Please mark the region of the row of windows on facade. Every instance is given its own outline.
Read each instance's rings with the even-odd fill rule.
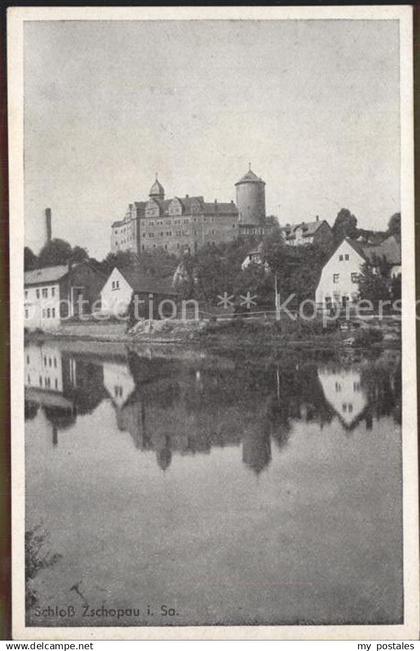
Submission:
[[[359,275],[357,272],[353,272],[352,274],[351,272],[351,281],[354,283],[358,283],[359,279]],[[335,273],[334,275],[333,273],[333,283],[338,283],[340,279],[340,275],[339,273]]]
[[[119,227],[114,228],[114,234],[126,234],[127,230],[131,230],[131,227],[127,226]],[[176,225],[180,225],[181,223],[188,224],[191,220],[188,218],[184,218],[183,220],[179,219],[173,219],[172,223]],[[203,217],[202,221],[205,223],[214,223],[216,220],[220,222],[220,218],[212,217]],[[155,224],[154,219],[148,218],[145,226],[154,226]],[[165,221],[161,220],[156,220],[156,225],[161,225],[168,224],[167,218]],[[197,222],[197,217],[193,217],[193,222]],[[235,228],[236,224],[233,224],[232,227]]]
[[[56,315],[56,309],[54,308],[47,308],[42,310],[42,318],[45,319],[53,318],[54,319]],[[29,309],[25,309],[25,319],[29,319]]]
[[[170,231],[165,231],[167,232],[162,231],[155,235],[155,232],[150,232],[142,231],[141,234],[142,237],[146,237],[146,235],[150,238],[159,237],[163,237],[167,236],[172,237],[174,232]],[[175,236],[179,237],[183,236],[188,237],[190,236],[190,232],[188,230],[180,231],[175,231]],[[134,241],[134,235],[130,238],[122,239],[120,242],[121,245],[127,244],[131,241]],[[204,234],[206,235],[215,235],[216,231],[213,229]],[[197,231],[193,228],[192,233],[193,235],[197,235]],[[117,241],[116,240],[116,246],[120,243]],[[235,225],[232,226],[235,228]]]
[[[55,287],[46,287],[44,288],[37,288],[36,291],[36,297],[38,300],[42,294],[42,298],[55,297]],[[28,297],[28,290],[25,290],[25,299],[29,298]],[[50,293],[49,295],[49,291],[50,289]]]
[[[360,392],[361,388],[360,382],[353,382],[353,392]],[[336,382],[335,387],[336,392],[341,392],[342,388],[342,386],[340,382]]]
[[[175,245],[175,243],[172,244],[178,249],[182,248],[180,247],[182,246],[186,249],[190,250],[190,247],[185,244],[185,243],[181,245],[178,241]],[[142,244],[141,248],[143,252],[147,248],[151,248],[147,245],[143,244]],[[159,244],[158,246],[156,243],[153,243],[152,248],[158,248]],[[216,243],[213,239],[213,241],[209,241],[208,244],[211,244],[216,245]],[[168,250],[168,244],[164,244],[163,247],[166,250]]]
[[[40,374],[39,379],[39,385],[40,387],[51,388],[51,378],[47,377],[43,378]],[[58,380],[56,377],[54,381],[54,386],[57,391],[58,389]],[[29,373],[27,376],[27,384],[30,385],[31,383],[31,377]]]
[[[55,357],[51,358],[44,355],[43,358],[43,362],[45,367],[48,367],[46,366],[57,368],[57,358]],[[30,363],[30,357],[28,353],[26,356],[26,361],[29,366]]]

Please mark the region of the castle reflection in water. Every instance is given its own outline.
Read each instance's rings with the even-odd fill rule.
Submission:
[[[257,474],[270,464],[272,445],[285,446],[299,421],[310,422],[321,429],[325,423],[336,423],[337,430],[347,437],[358,427],[369,431],[374,419],[391,416],[400,424],[401,397],[400,355],[395,351],[386,351],[372,359],[339,356],[331,352],[311,356],[288,352],[279,354],[277,359],[240,353],[228,355],[175,352],[171,355],[149,351],[133,352],[118,344],[98,346],[87,342],[66,342],[61,344],[47,341],[42,344],[28,344],[25,349],[25,419],[33,419],[43,413],[51,428],[51,445],[59,445],[61,432],[69,436],[78,416],[93,413],[103,401],[111,401],[115,412],[116,432],[129,432],[136,450],[154,451],[159,468],[166,471],[176,455],[208,454],[213,447],[242,446],[242,462]]]

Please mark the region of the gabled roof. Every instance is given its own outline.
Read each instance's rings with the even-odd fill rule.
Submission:
[[[199,202],[201,207],[203,205],[204,201],[203,196],[188,196],[184,197],[173,197],[176,198],[181,203],[184,208],[185,214],[190,214],[191,212],[193,203]]]
[[[152,277],[148,277],[138,269],[134,268],[128,268],[116,267],[135,292],[140,292],[169,295],[177,295],[176,291],[172,286],[170,282],[162,280],[158,280]]]
[[[361,243],[353,239],[348,238],[344,237],[335,247],[332,251],[329,257],[327,263],[342,245],[345,241],[367,262],[366,254],[365,256],[364,248]]]
[[[282,227],[282,231],[286,232],[286,238],[291,239],[295,238],[295,231],[299,228],[303,229],[302,237],[310,237],[314,236],[320,227],[325,223],[329,226],[328,222],[325,220],[316,220],[311,222],[302,222],[298,224],[292,225],[290,228],[286,227]]]
[[[56,266],[46,267],[25,272],[24,277],[24,286],[36,285],[46,283],[55,282],[61,279],[68,274],[68,265],[58,265]]]
[[[229,214],[236,215],[238,214],[238,210],[236,206],[233,202],[205,202],[203,205],[205,215],[206,214]]]

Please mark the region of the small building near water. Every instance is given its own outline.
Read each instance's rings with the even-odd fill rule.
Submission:
[[[170,281],[159,280],[146,276],[134,268],[121,268],[114,267],[101,291],[101,312],[112,314],[117,316],[126,313],[133,296],[137,297],[138,313],[139,318],[152,319],[172,318],[177,315],[178,307],[178,293],[172,286]]]
[[[323,267],[320,279],[317,287],[315,300],[319,307],[328,308],[334,305],[344,307],[349,303],[356,302],[359,297],[359,283],[363,265],[367,263],[376,274],[381,274],[388,278],[396,278],[401,275],[401,245],[394,236],[389,236],[379,246],[364,245],[347,237],[339,244]],[[387,267],[385,275],[383,267]]]
[[[99,300],[100,290],[106,278],[93,262],[85,261],[84,262],[46,267],[25,272],[24,277],[24,326],[30,329],[39,328],[53,328],[58,327],[63,319],[74,318],[91,313],[95,306],[95,302]]]

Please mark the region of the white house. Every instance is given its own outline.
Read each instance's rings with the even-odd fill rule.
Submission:
[[[348,369],[328,367],[318,369],[318,375],[324,394],[325,398],[334,410],[342,423],[346,429],[351,429],[363,413],[368,405],[368,401],[365,390],[362,385],[360,372],[356,369]]]
[[[362,247],[350,239],[345,238],[333,253],[323,268],[316,292],[315,301],[321,307],[327,307],[333,304],[338,304],[345,306],[349,301],[353,302],[357,300],[359,295],[359,276],[361,272],[362,265],[367,261]]]
[[[165,311],[169,317],[174,315],[170,304],[171,300],[176,307],[178,294],[172,287],[169,282],[157,280],[146,276],[137,269],[133,268],[127,269],[119,269],[115,267],[112,271],[101,291],[101,312],[110,314],[121,315],[126,312],[133,294],[139,298],[139,316],[156,319],[162,318]],[[162,313],[159,312],[159,305],[163,305]]]
[[[101,312],[118,313],[123,314],[126,310],[130,302],[133,292],[133,288],[129,282],[116,266],[112,271],[101,291]]]
[[[64,278],[68,273],[68,265],[59,265],[25,272],[24,277],[24,312],[25,326],[32,328],[41,327],[56,327],[60,322],[60,300],[61,296],[60,287]]]
[[[46,267],[25,272],[24,277],[24,326],[30,328],[55,329],[62,320],[72,317],[79,317],[82,312],[86,314],[91,312],[94,304],[98,299],[99,291],[106,279],[96,264],[88,260],[78,263]]]
[[[104,382],[104,386],[115,406],[119,409],[123,406],[135,388],[135,383],[131,374],[126,364],[107,362],[103,364]]]
[[[41,345],[27,345],[24,352],[25,360],[24,378],[25,386],[46,391],[63,393],[63,382],[62,359],[61,352],[56,347],[45,344]]]

